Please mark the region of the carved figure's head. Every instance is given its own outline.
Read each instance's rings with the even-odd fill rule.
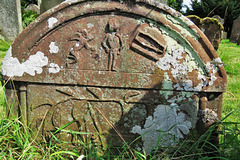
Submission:
[[[120,28],[119,21],[113,18],[111,19],[110,19],[108,23],[109,27],[109,31],[111,32],[115,32]]]
[[[84,38],[88,38],[88,33],[86,29],[82,29],[84,30],[81,30],[81,33]]]

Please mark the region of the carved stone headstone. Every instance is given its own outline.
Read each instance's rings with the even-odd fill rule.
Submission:
[[[66,1],[50,12],[41,15],[19,36],[10,48],[2,64],[2,72],[4,80],[12,79],[15,85],[7,83],[6,88],[8,103],[14,103],[14,107],[21,113],[22,121],[36,131],[41,127],[41,135],[47,140],[53,135],[49,132],[54,132],[67,123],[74,122],[56,136],[60,139],[68,140],[74,145],[78,144],[77,138],[81,137],[82,141],[94,143],[98,146],[105,148],[109,143],[113,146],[123,146],[123,141],[116,132],[121,134],[125,141],[131,142],[136,138],[143,135],[132,147],[140,148],[148,153],[157,145],[158,136],[162,136],[160,146],[175,145],[174,136],[176,141],[182,139],[196,129],[200,134],[209,126],[218,120],[221,116],[222,95],[226,88],[226,74],[221,61],[213,47],[201,30],[185,17],[167,6],[156,1],[139,0],[135,3],[111,1]],[[69,130],[86,132],[90,134],[73,137]],[[13,99],[19,99],[19,104]]]
[[[240,17],[239,17],[234,21],[233,25],[230,38],[230,42],[237,43],[237,42],[240,38]]]
[[[0,3],[0,38],[9,41],[14,41],[15,39],[22,30],[22,24],[21,9],[20,0],[1,0]]]
[[[191,16],[187,16],[191,21],[197,25],[208,38],[209,40],[212,44],[216,50],[218,49],[219,45],[220,42],[222,38],[221,39],[223,29],[224,29],[222,25],[217,19],[213,18],[211,18],[207,17],[202,19],[199,17],[195,15],[189,15]]]

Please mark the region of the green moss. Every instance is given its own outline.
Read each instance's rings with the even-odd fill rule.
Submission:
[[[201,20],[201,18],[195,15],[189,15],[186,17],[190,19],[191,18],[195,18],[199,20],[200,22]]]
[[[196,18],[194,19],[197,20],[199,24],[204,24],[202,23],[207,24],[213,23],[214,24],[218,24],[219,28],[222,30],[224,30],[224,28],[222,24],[217,20],[219,19],[207,17],[203,18],[203,19],[195,15],[190,15],[186,17],[190,19]]]

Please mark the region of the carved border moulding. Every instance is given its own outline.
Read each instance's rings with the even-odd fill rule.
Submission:
[[[9,105],[13,104],[15,111],[21,115],[23,123],[27,124],[33,129],[43,122],[41,133],[46,141],[51,137],[51,133],[67,123],[72,122],[61,134],[55,135],[60,139],[69,141],[72,147],[79,147],[78,138],[87,143],[91,142],[104,148],[111,144],[115,146],[120,146],[124,143],[115,131],[117,130],[125,140],[131,142],[139,136],[144,135],[131,146],[150,153],[156,143],[158,136],[163,136],[163,142],[159,146],[177,145],[175,142],[188,136],[193,130],[197,130],[200,135],[210,126],[221,118],[222,96],[227,84],[227,77],[222,63],[215,50],[204,34],[194,24],[181,14],[165,5],[154,1],[139,0],[133,3],[100,0],[90,1],[74,1],[65,1],[56,7],[41,15],[20,34],[9,49],[2,63],[2,72],[4,80],[12,79],[14,84],[7,82],[6,93]],[[86,135],[77,136],[70,134],[70,130],[77,132],[87,132]],[[176,141],[172,140],[173,136]]]

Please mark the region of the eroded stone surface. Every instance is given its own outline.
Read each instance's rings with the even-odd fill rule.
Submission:
[[[202,130],[208,125],[201,120],[206,112],[198,113],[204,109],[215,110],[219,119],[221,112],[222,93],[226,90],[226,75],[221,61],[211,44],[200,30],[184,16],[165,5],[154,1],[140,0],[132,4],[115,1],[74,1],[64,1],[57,7],[41,16],[24,31],[13,44],[3,61],[2,72],[4,79],[12,78],[17,85],[17,91],[22,85],[27,89],[19,91],[19,96],[28,102],[24,105],[20,105],[21,109],[29,113],[20,115],[27,120],[28,125],[36,130],[44,118],[44,124],[40,134],[48,140],[52,135],[49,131],[55,131],[69,122],[74,121],[60,134],[55,135],[60,139],[72,142],[73,146],[78,146],[77,138],[70,134],[68,130],[85,132],[89,134],[81,135],[82,141],[94,143],[100,147],[106,148],[110,143],[114,146],[122,146],[123,142],[116,133],[116,128],[126,141],[132,142],[136,138],[143,135],[133,146],[149,153],[156,144],[155,142],[159,135],[163,135],[159,146],[175,145],[177,141],[182,139],[190,134],[192,130],[197,130],[197,124],[200,120],[203,125]],[[14,92],[9,83],[7,88],[9,100]]]

